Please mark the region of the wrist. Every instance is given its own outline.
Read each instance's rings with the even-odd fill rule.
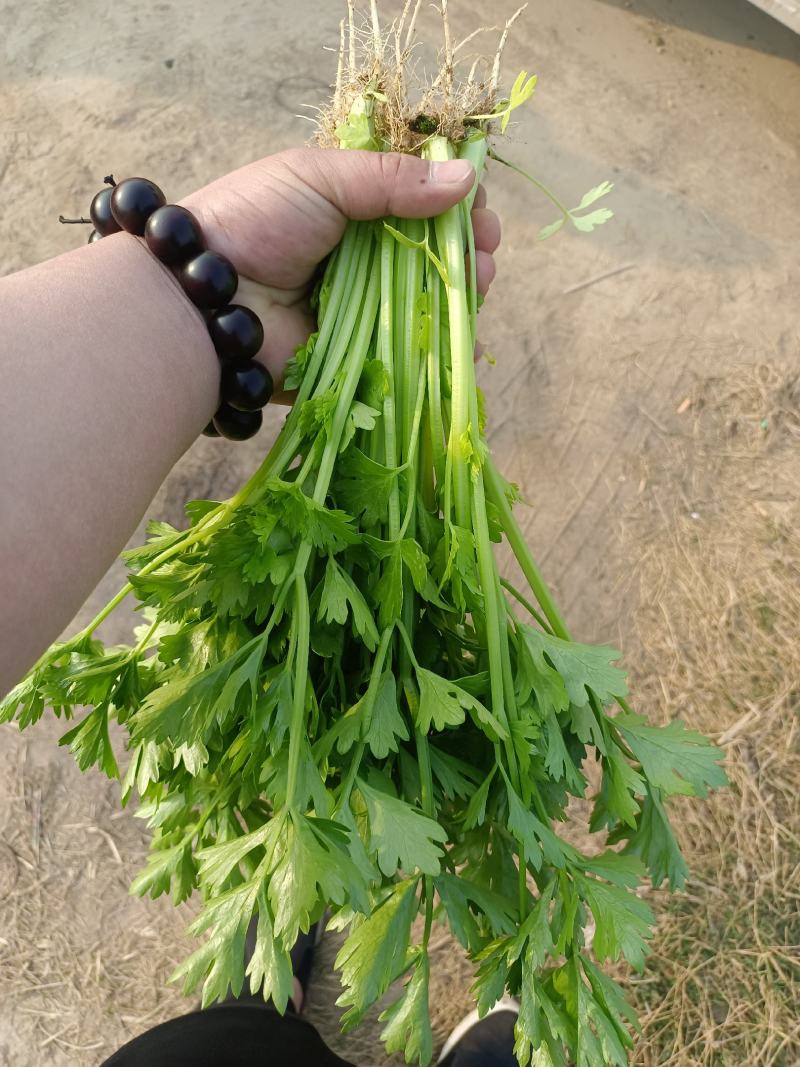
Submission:
[[[182,292],[199,311],[221,365],[219,376],[218,404],[202,432],[208,436],[241,441],[254,436],[262,426],[262,409],[269,401],[274,389],[272,376],[262,363],[254,359],[263,346],[264,332],[261,320],[251,309],[234,301],[239,284],[239,272],[229,257],[210,248],[197,216],[183,205],[167,204],[164,192],[151,179],[135,176],[116,182],[110,174],[104,181],[110,187],[97,193],[91,202],[90,215],[95,228],[90,237],[90,244],[122,232],[144,240],[144,245],[160,264],[171,271]]]
[[[17,675],[70,620],[127,541],[165,477],[208,422],[218,400],[219,364],[203,320],[152,254],[135,238],[120,232],[0,280],[0,320],[4,325],[2,347],[3,386],[0,395],[0,499],[14,504],[0,509],[0,596],[16,622],[0,657],[0,668]]]
[[[276,216],[274,199],[262,195],[262,202],[230,180],[245,171],[250,172],[262,165],[253,165],[218,180],[177,201],[196,217],[208,247],[228,258],[239,273],[239,285],[234,301],[254,311],[263,325],[265,342],[254,358],[268,369],[276,386],[271,403],[291,403],[292,397],[281,390],[286,364],[298,346],[304,344],[316,327],[316,318],[307,306],[308,282],[290,289],[265,283],[265,275],[275,270],[276,249],[286,245],[286,218]],[[278,236],[274,242],[267,236],[273,228]]]
[[[173,461],[195,440],[212,415],[218,403],[220,374],[219,365],[203,314],[186,296],[173,271],[154,256],[142,240],[123,231],[109,236],[91,247],[98,270],[124,282],[125,299],[134,306],[138,322],[136,339],[139,356],[147,355],[146,363],[151,379],[151,416],[165,416],[172,427],[178,452]]]

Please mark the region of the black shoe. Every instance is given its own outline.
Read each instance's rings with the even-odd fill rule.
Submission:
[[[518,1014],[518,1006],[512,1000],[503,1000],[480,1020],[476,1010],[469,1014],[454,1030],[445,1044],[438,1062],[439,1067],[518,1067],[514,1051],[514,1028]]]

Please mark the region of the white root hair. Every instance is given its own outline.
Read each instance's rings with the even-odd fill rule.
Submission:
[[[386,30],[381,27],[378,0],[356,7],[356,0],[347,0],[347,13],[340,26],[336,79],[330,104],[322,109],[318,122],[317,143],[334,148],[340,144],[335,131],[345,122],[356,100],[368,97],[376,136],[382,145],[396,151],[417,152],[430,135],[441,134],[455,140],[464,137],[471,116],[490,114],[497,99],[502,54],[512,26],[527,5],[522,6],[505,22],[493,60],[466,48],[482,33],[495,32],[498,26],[479,26],[455,43],[451,29],[447,0],[439,0],[434,5],[441,23],[442,47],[439,53],[439,69],[434,78],[420,76],[416,34],[423,0],[405,0],[400,13]]]
[[[504,49],[507,42],[510,30],[514,23],[528,6],[527,1],[511,16],[506,23],[497,48],[494,61],[490,83],[493,91],[497,92],[499,80],[501,60]]]

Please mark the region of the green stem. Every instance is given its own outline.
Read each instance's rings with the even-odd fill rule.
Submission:
[[[510,720],[516,717],[516,703],[507,634],[507,613],[489,533],[482,465],[473,469],[472,482],[473,531],[475,539],[478,569],[484,604],[484,617],[489,668],[492,710],[510,732],[504,744],[506,759],[514,788],[525,792],[510,731]],[[476,181],[469,202],[462,205],[462,220],[470,264],[469,307],[465,298],[458,294],[462,320],[468,314],[468,349],[461,332],[457,332],[458,344],[452,346],[453,386],[452,420],[456,420],[457,402],[461,400],[460,391],[467,382],[468,425],[476,442],[480,439],[480,424],[473,358],[477,317],[476,253],[470,210],[487,151],[486,136],[475,135],[460,147],[460,157],[470,159],[476,170]],[[519,856],[518,879],[520,919],[524,918],[527,905],[527,890],[524,848],[518,841],[517,845]],[[449,272],[454,241],[450,242],[447,266]],[[453,338],[453,319],[451,306],[450,333]],[[462,457],[460,465],[466,469],[467,464]],[[453,425],[451,421],[451,443],[453,439]],[[459,461],[454,458],[454,470]]]
[[[185,536],[142,567],[137,573],[138,578],[151,573],[175,556],[203,540],[234,511],[233,503],[230,501],[212,510],[196,525],[185,531]],[[76,643],[92,635],[97,628],[134,589],[131,583],[127,582],[93,619],[72,639]],[[30,673],[46,661],[53,650],[49,649],[35,664]]]
[[[338,453],[346,421],[349,416],[356,390],[360,379],[374,329],[380,294],[380,286],[371,282],[368,286],[361,306],[354,309],[354,317],[358,315],[358,326],[350,346],[340,394],[331,424],[320,464],[313,500],[322,505],[327,495],[334,466]]]
[[[444,533],[445,558],[449,560],[451,548],[451,527],[453,508],[453,486],[452,469],[453,465],[452,454],[449,447],[446,452],[445,469],[445,483],[443,509]]]
[[[501,586],[507,590],[525,609],[546,632],[552,633],[550,625],[547,621],[528,599],[505,578],[500,578]]]
[[[228,785],[217,789],[212,800],[206,806],[203,810],[199,818],[190,831],[184,838],[184,842],[190,841],[194,838],[199,836],[208,820],[223,803],[227,803],[229,796],[232,791],[230,785]]]
[[[431,435],[431,428],[429,404],[426,397],[423,411],[421,437],[419,447],[419,490],[422,506],[430,513],[437,512],[435,485],[435,473]],[[422,368],[423,372],[427,374],[427,363],[423,361]]]
[[[420,776],[420,801],[423,812],[431,819],[436,819],[433,792],[433,781],[429,745],[427,738],[419,729],[415,728],[414,733],[415,745]],[[423,879],[425,902],[425,924],[422,943],[424,949],[427,949],[431,933],[433,917],[433,882],[426,874]]]
[[[403,366],[404,400],[403,407],[403,460],[408,460],[410,454],[417,406],[414,388],[419,378],[420,348],[419,340],[420,328],[420,312],[418,299],[423,290],[423,276],[424,254],[421,250],[406,248],[404,285],[401,321],[403,330],[400,356]],[[424,237],[424,226],[420,220],[401,220],[398,228],[412,240],[421,241]],[[409,490],[415,496],[415,486]]]
[[[343,325],[347,315],[347,301],[344,296],[354,288],[356,274],[363,259],[364,246],[370,243],[369,233],[365,234],[363,224],[354,222],[347,225],[336,260],[331,262],[331,290],[323,320],[319,323],[319,334],[310,360],[297,394],[295,406],[299,406],[310,397],[337,327]]]
[[[473,341],[473,353],[477,332],[477,285],[476,262],[476,252],[474,232],[471,222],[471,217],[469,209],[463,201],[462,204],[467,241],[467,247],[469,255],[469,287],[468,291],[471,333]]]
[[[81,630],[74,640],[78,642],[91,636],[98,627],[133,590],[133,587],[128,581],[118,592],[91,621],[88,625]],[[52,650],[48,649],[31,670],[34,671],[49,658]],[[138,573],[140,575],[151,572],[143,567]],[[159,565],[163,562],[159,555]]]
[[[431,819],[436,818],[433,790],[433,779],[428,738],[415,726],[414,736],[420,779],[420,801],[423,812]],[[425,902],[425,924],[422,941],[423,950],[427,950],[432,928],[434,905],[434,888],[432,880],[426,875],[423,879]]]
[[[268,479],[282,473],[298,453],[303,441],[303,436],[298,427],[303,404],[313,389],[313,396],[321,395],[329,389],[349,351],[365,291],[372,288],[369,273],[373,257],[374,241],[371,229],[358,231],[354,255],[358,255],[358,266],[346,299],[344,295],[346,280],[342,263],[335,273],[335,291],[331,296],[329,307],[333,306],[334,296],[341,302],[342,311],[336,318],[330,343],[321,346],[318,340],[295,403],[278,438],[257,470],[230,502],[236,507],[258,495],[258,491]],[[324,365],[315,386],[313,380],[324,360]],[[342,292],[338,294],[340,280]]]
[[[427,360],[430,436],[432,448],[432,458],[436,479],[436,490],[442,495],[445,472],[444,430],[441,407],[441,327],[440,323],[441,307],[441,280],[437,270],[430,263],[426,264],[428,312],[429,326]]]
[[[365,696],[364,734],[368,732],[370,728],[379,685],[383,672],[383,666],[394,629],[394,624],[386,627],[381,637],[370,674],[370,678]]]
[[[550,826],[551,820],[543,801],[537,783],[531,778],[528,784],[530,784],[531,796],[536,812],[539,818],[545,825]]]
[[[387,229],[382,229],[380,255],[380,282],[381,290],[378,345],[378,352],[384,367],[386,382],[386,394],[384,398],[383,417],[385,464],[390,469],[397,468],[398,460],[395,392],[395,373],[393,353],[393,274],[395,241]],[[390,539],[396,540],[400,525],[399,483],[395,477],[390,493],[388,510]]]
[[[471,465],[472,457],[465,454],[464,440],[479,433],[474,361],[474,340],[467,301],[462,222],[469,233],[472,229],[470,216],[463,217],[456,206],[436,219],[437,245],[444,259],[450,284],[446,288],[448,302],[452,375],[452,398],[449,451],[452,457],[452,473],[454,488],[456,519],[459,526],[473,529],[479,576],[483,597],[492,709],[500,721],[507,725],[507,712],[505,708],[496,566],[490,540],[482,476],[480,470]],[[432,159],[449,159],[450,146],[444,138],[432,138],[427,147]],[[510,739],[505,743],[510,769],[517,776],[516,757]]]
[[[127,661],[131,661],[141,654],[146,648],[150,640],[160,624],[160,620],[156,619],[144,635],[126,658]]]
[[[396,411],[395,415],[398,441],[398,458],[402,457],[403,449],[402,444],[405,434],[404,420],[405,416],[404,400],[406,387],[405,376],[405,362],[403,358],[404,325],[402,320],[405,308],[405,289],[407,274],[406,263],[410,250],[399,242],[394,241],[393,286],[390,298],[392,302],[394,317],[392,325],[392,347]],[[398,226],[402,231],[402,220],[397,220]]]
[[[492,460],[488,458],[484,468],[484,474],[489,498],[500,514],[501,524],[509,544],[534,596],[539,604],[555,635],[565,640],[571,640],[569,632],[555,604],[527,545],[507,499],[500,478]]]
[[[502,614],[500,622],[500,640],[503,683],[508,717],[509,721],[515,721],[519,719],[514,682],[510,649],[508,637],[510,624],[508,614],[508,607],[503,596],[498,573],[496,577],[496,602],[499,606]]]
[[[416,498],[416,483],[417,485],[415,462],[419,441],[419,437],[422,415],[424,407],[427,370],[426,364],[420,360],[418,375],[416,397],[416,404],[414,409],[408,455],[405,465],[409,469],[408,478],[409,489],[403,523],[398,535],[397,539],[403,539],[407,534],[415,514]]]
[[[472,346],[465,276],[464,249],[461,232],[461,209],[457,204],[436,218],[435,227],[438,249],[445,263],[450,284],[446,288],[447,296],[452,372],[452,401],[448,452],[452,457],[452,475],[456,521],[459,526],[468,528],[470,519],[470,491],[468,466],[464,456],[464,442],[469,429],[470,389],[475,387],[466,364],[472,365]],[[424,151],[427,158],[437,161],[444,161],[453,157],[449,141],[443,137],[433,137],[426,143]]]
[[[505,690],[503,673],[501,627],[498,599],[498,576],[488,531],[488,523],[481,475],[478,475],[473,498],[474,515],[473,528],[475,538],[479,577],[483,596],[486,637],[489,668],[492,711],[508,730],[509,718],[505,700]],[[513,743],[509,735],[504,743],[509,769],[515,782],[515,788],[519,788],[519,773]]]
[[[293,583],[298,575],[303,575],[310,553],[310,548],[309,544],[304,544],[299,550],[292,573],[286,579],[276,596],[269,619],[263,631],[255,637],[251,643],[261,641],[262,657],[266,650],[269,638],[282,614],[284,605]],[[293,629],[290,641],[289,651],[286,656],[286,662],[290,664],[293,658],[296,641],[296,636]]]
[[[509,168],[528,180],[544,194],[561,212],[565,220],[569,220],[570,216],[570,211],[547,186],[524,170],[518,166],[499,156],[494,151],[490,151],[489,156],[494,160]]]
[[[342,810],[349,801],[361,764],[366,748],[366,742],[360,741],[356,746],[347,775],[342,784],[336,803],[334,814]]]
[[[435,819],[435,810],[433,796],[433,784],[429,745],[426,737],[416,727],[414,731],[415,744],[420,775],[420,798],[423,811],[430,819]],[[422,943],[425,950],[427,950],[432,928],[433,914],[433,881],[426,875],[423,879],[425,902],[425,924]]]
[[[296,484],[303,488],[306,482],[310,477],[318,463],[324,448],[325,439],[323,435],[319,435],[314,441],[297,475]]]
[[[416,669],[419,669],[419,664],[414,654],[413,646],[408,632],[403,622],[398,620],[396,624],[398,631],[400,634],[410,659]]]
[[[423,880],[425,897],[425,922],[422,941],[423,951],[427,953],[429,943],[432,930],[434,910],[434,888],[432,880],[428,876],[424,876]]]
[[[589,690],[592,704],[604,734],[607,736],[606,729],[612,734],[615,742],[631,762],[639,763],[637,759],[626,742],[614,720],[606,715],[595,694]],[[626,699],[619,697],[616,702],[623,711],[631,715],[636,714]]]
[[[404,516],[399,536],[414,536],[418,479],[417,458],[417,445],[425,394],[425,368],[421,359],[419,298],[423,291],[424,265],[426,258],[421,250],[398,243],[395,305],[399,313],[394,326],[397,343],[394,355],[397,384],[396,398],[400,422],[400,455],[407,472],[401,486],[400,501]],[[402,573],[403,597],[401,617],[408,631],[412,634],[416,621],[416,596],[409,574]],[[424,223],[419,220],[398,220],[398,231],[412,241],[420,242],[425,234]],[[409,659],[401,646],[398,662],[399,677],[402,685],[409,675]]]
[[[415,728],[414,735],[420,774],[420,796],[421,806],[425,814],[432,818],[435,818],[435,811],[433,793],[433,783],[429,744],[427,738],[419,729]]]
[[[457,153],[458,157],[467,160],[472,163],[476,173],[475,181],[471,190],[463,202],[469,212],[471,211],[489,150],[488,140],[485,131],[476,131],[459,143]]]
[[[508,611],[498,575],[497,584],[497,601],[502,607],[504,615],[500,629],[501,641],[501,650],[504,690],[509,719],[517,720],[519,716],[516,698],[509,642],[509,625]],[[525,919],[528,896],[524,845],[519,852],[518,879],[519,904],[521,921]],[[528,806],[531,801],[531,784],[529,778],[520,772],[518,776],[519,787],[523,802]]]
[[[346,421],[349,415],[374,330],[380,295],[380,286],[372,283],[368,286],[361,306],[354,311],[360,313],[357,330],[347,355],[344,377],[320,463],[313,498],[318,504],[325,504]],[[310,615],[305,573],[312,546],[307,542],[300,546],[291,580],[295,581],[296,597],[293,631],[296,641],[295,664],[295,686],[290,733],[287,785],[287,806],[291,807],[294,802],[301,755],[301,740],[305,735],[305,698],[307,682],[310,639]]]
[[[292,712],[289,733],[289,746],[286,806],[290,808],[294,806],[300,761],[302,740],[305,736],[305,710],[308,679],[308,666],[310,642],[310,614],[307,588],[304,574],[296,574],[294,578],[295,584],[295,608],[293,622],[293,629],[296,640],[294,673],[295,677]]]

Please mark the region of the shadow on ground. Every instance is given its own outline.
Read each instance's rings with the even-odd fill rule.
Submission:
[[[601,0],[601,2],[670,25],[717,40],[783,58],[795,63],[800,63],[800,36],[746,0]]]

